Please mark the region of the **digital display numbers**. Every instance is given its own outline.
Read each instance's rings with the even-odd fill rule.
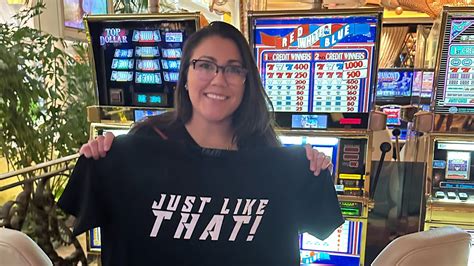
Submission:
[[[159,49],[159,47],[151,46],[137,46],[136,49],[136,56],[139,57],[156,57],[160,56]]]
[[[377,16],[330,17],[320,16],[321,17],[290,18],[257,18],[254,23],[254,47],[258,64],[265,89],[273,104],[275,111],[284,112],[368,112],[370,108],[372,68],[374,61],[374,48],[376,40],[376,32]]]
[[[135,82],[139,84],[162,84],[161,76],[160,73],[150,73],[136,72],[136,78]]]
[[[167,97],[166,94],[162,93],[136,93],[134,96],[134,103],[135,105],[144,106],[162,106],[166,105],[167,101]]]
[[[155,60],[137,60],[137,64],[136,69],[142,71],[155,71],[160,70],[160,64],[158,59],[153,59]]]
[[[179,75],[178,72],[163,72],[164,80],[167,82],[177,82],[178,80]]]
[[[111,67],[112,69],[123,70],[133,69],[134,60],[132,59],[113,59],[112,61],[112,65]]]
[[[160,32],[159,30],[134,30],[133,33],[132,41],[134,42],[145,43],[152,43],[159,42],[161,41],[161,37]]]
[[[122,82],[129,82],[133,80],[133,71],[112,71],[111,77],[111,81]]]
[[[161,60],[162,65],[164,70],[173,70],[178,71],[180,67],[180,61],[178,60]]]
[[[163,49],[162,48],[163,58],[180,58],[182,53],[181,49],[179,48],[172,48],[168,49]]]
[[[133,57],[133,49],[116,49],[114,53],[114,58],[129,58]]]

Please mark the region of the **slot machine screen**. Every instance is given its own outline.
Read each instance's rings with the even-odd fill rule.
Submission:
[[[94,59],[99,100],[99,105],[159,107],[172,107],[174,90],[178,79],[180,62],[183,46],[186,39],[197,30],[197,15],[189,14],[190,15],[172,17],[153,15],[122,18],[118,16],[107,16],[97,17],[91,16],[86,18]]]
[[[421,95],[422,86],[423,82],[423,71],[421,70],[415,70],[413,73],[412,92],[412,96],[416,97],[420,97]]]
[[[162,114],[166,112],[166,110],[155,110],[138,109],[134,110],[134,122],[139,122],[151,116],[156,116]]]
[[[445,22],[443,26],[444,30],[440,35],[440,63],[437,81],[434,111],[441,114],[474,114],[474,18],[471,13],[457,13],[446,12],[443,21]]]
[[[321,240],[307,233],[300,234],[300,256],[302,265],[335,265],[356,266],[360,265],[360,247],[362,227],[362,222],[359,222],[346,220],[343,225],[338,228],[325,240]]]
[[[287,136],[283,135],[279,137],[282,144],[285,147],[296,145],[305,146],[303,145],[309,144],[320,152],[323,152],[326,156],[330,156],[333,164],[335,168],[337,159],[337,150],[339,141],[337,138],[329,137],[321,137],[299,136]]]
[[[377,75],[376,102],[391,102],[402,103],[404,97],[408,103],[412,94],[413,74],[413,70],[402,69],[380,69]]]
[[[454,199],[457,195],[460,199],[463,195],[460,192],[466,192],[468,197],[473,194],[474,188],[474,142],[460,141],[435,141],[435,148],[433,162],[433,188],[435,192],[439,191],[452,192]]]
[[[374,77],[374,68],[377,58],[374,54],[377,41],[377,24],[380,18],[376,15],[329,15],[321,13],[313,15],[298,15],[282,17],[253,17],[250,24],[252,28],[250,38],[265,89],[271,100],[276,112],[367,113],[371,109],[371,105]]]
[[[432,95],[434,79],[434,71],[424,71],[423,74],[421,92],[421,97],[423,98],[427,98],[431,99]]]
[[[424,98],[431,98],[432,94],[434,78],[434,71],[432,70],[415,70],[413,73],[412,95],[412,96]]]

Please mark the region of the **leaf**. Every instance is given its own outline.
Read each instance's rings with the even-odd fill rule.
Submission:
[[[94,104],[94,91],[90,66],[87,59],[87,45],[82,43],[74,44],[74,50],[82,60],[76,60],[62,49],[67,46],[65,41],[43,32],[28,27],[24,24],[16,25],[4,23],[0,23],[0,79],[0,126],[2,133],[0,139],[0,151],[2,156],[10,159],[15,168],[26,167],[33,163],[38,163],[50,160],[58,156],[65,156],[77,151],[81,144],[87,141],[88,124],[86,117],[86,106]],[[38,1],[38,5],[20,12],[15,17],[22,23],[42,12],[44,5],[43,1]]]

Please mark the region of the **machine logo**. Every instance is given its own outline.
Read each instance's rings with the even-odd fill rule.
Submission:
[[[104,32],[103,33],[101,37],[100,35],[100,45],[103,46],[110,43],[119,44],[124,43],[128,43],[127,37],[126,34],[126,30],[123,30],[119,28],[105,28]]]

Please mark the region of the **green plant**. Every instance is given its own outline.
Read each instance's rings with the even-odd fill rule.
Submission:
[[[91,68],[88,62],[85,43],[76,43],[69,45],[63,40],[25,25],[27,21],[40,13],[44,6],[43,1],[38,1],[36,5],[17,14],[15,18],[19,23],[0,23],[0,155],[6,158],[9,166],[15,170],[76,153],[81,144],[87,142],[89,126],[86,117],[86,107],[94,103],[94,98]],[[61,192],[68,175],[67,169],[51,174],[54,169],[47,167],[18,176],[24,190],[14,200],[0,206],[0,225],[23,231],[33,238],[48,255],[55,264],[66,265],[79,261],[86,263],[85,256],[79,243],[65,224],[66,217],[55,205],[55,197]],[[75,249],[72,255],[62,259],[55,250],[60,244],[73,245]]]
[[[40,13],[44,5],[40,0],[37,5],[16,15],[19,25],[11,24],[0,24],[0,122],[2,134],[0,134],[0,152],[8,161],[9,165],[16,169],[47,161],[76,152],[78,147],[88,139],[88,126],[86,118],[86,106],[94,104],[93,87],[91,70],[86,57],[86,48],[84,44],[77,43],[69,47],[76,53],[75,57],[66,52],[67,46],[66,42],[53,36],[25,26],[28,19]]]

